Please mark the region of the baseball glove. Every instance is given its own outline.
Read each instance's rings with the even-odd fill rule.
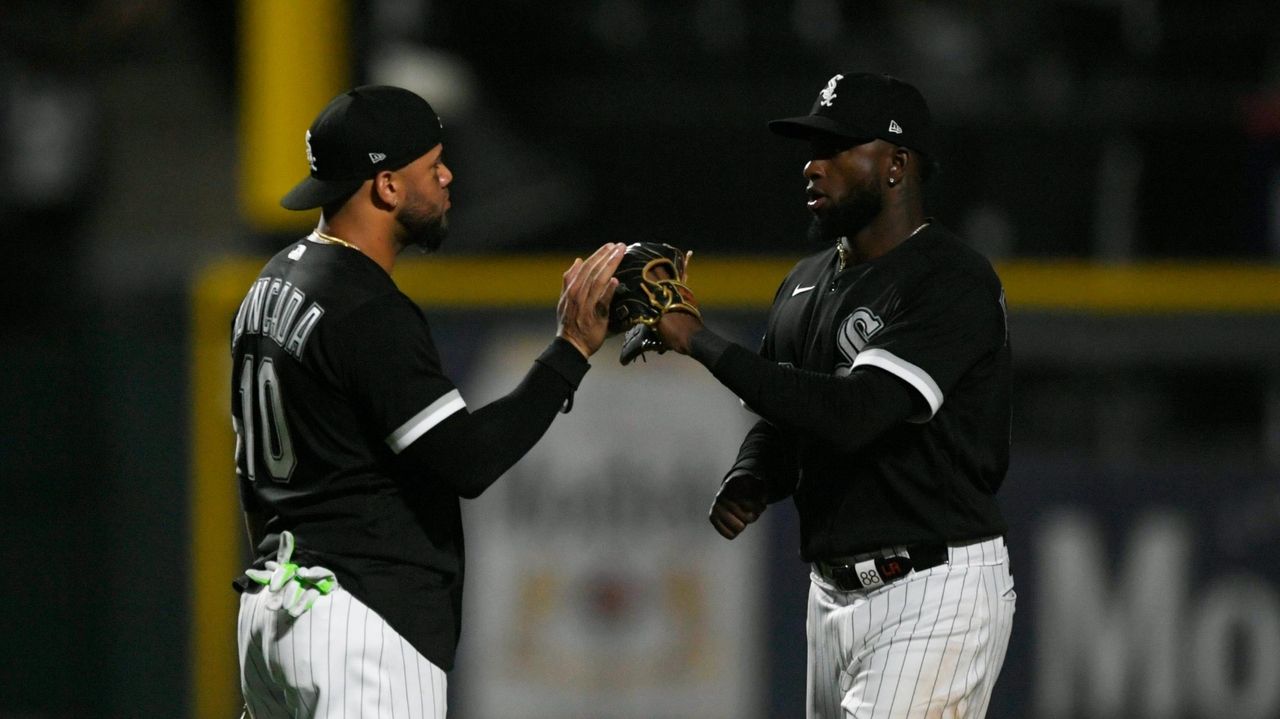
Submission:
[[[628,246],[614,274],[619,281],[610,306],[609,331],[615,333],[630,329],[624,338],[620,359],[624,366],[647,351],[665,352],[667,348],[654,327],[666,312],[679,311],[701,316],[692,292],[686,284],[686,255],[680,249],[664,243],[650,242],[638,242]]]

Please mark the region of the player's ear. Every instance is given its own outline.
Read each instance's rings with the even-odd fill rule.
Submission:
[[[377,204],[385,209],[393,209],[397,207],[402,197],[404,189],[402,179],[394,171],[381,171],[372,178],[372,190],[373,198]]]
[[[891,152],[889,159],[889,165],[886,177],[890,186],[896,186],[902,182],[906,175],[907,169],[915,159],[907,148],[899,146],[895,146]]]

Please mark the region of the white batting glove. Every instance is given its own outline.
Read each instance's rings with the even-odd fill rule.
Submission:
[[[290,562],[295,546],[295,539],[291,532],[285,530],[280,536],[276,559],[266,561],[266,570],[248,569],[245,574],[258,583],[265,585],[270,592],[274,594],[279,592],[297,574],[298,566]]]
[[[296,618],[310,609],[320,596],[329,594],[339,586],[333,572],[323,567],[301,567],[290,561],[295,547],[295,539],[290,531],[282,531],[276,559],[267,561],[265,570],[249,569],[245,574],[256,582],[265,586],[270,595],[266,603],[267,608],[271,610],[285,609],[290,615]]]
[[[292,581],[284,586],[283,591],[272,597],[283,596],[281,606],[292,616],[296,618],[310,609],[320,596],[327,595],[339,586],[333,572],[323,567],[315,567],[299,567]]]

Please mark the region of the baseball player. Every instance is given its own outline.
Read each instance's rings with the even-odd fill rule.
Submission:
[[[662,339],[670,348],[696,358],[761,418],[748,434],[711,507],[710,522],[728,540],[737,536],[772,503],[793,496],[800,520],[801,557],[812,565],[808,610],[807,716],[814,718],[984,717],[1008,642],[1016,600],[1003,536],[1007,528],[994,498],[1008,467],[1010,432],[1010,351],[1002,286],[989,262],[923,212],[922,183],[930,176],[930,115],[921,93],[898,78],[842,72],[826,81],[808,115],[770,122],[774,133],[808,141],[812,157],[804,167],[813,236],[824,249],[798,262],[777,291],[758,355],[707,330],[696,313],[671,312],[656,324]]]
[[[406,89],[366,85],[337,96],[316,118],[306,136],[310,174],[281,200],[288,209],[323,208],[317,229],[271,258],[249,290],[233,322],[231,388],[238,482],[250,539],[258,559],[235,583],[241,594],[238,636],[241,683],[248,714],[254,717],[445,717],[447,682],[459,636],[465,562],[459,498],[475,498],[533,446],[560,411],[568,411],[575,391],[606,334],[607,306],[617,282],[611,277],[624,246],[609,244],[568,268],[557,310],[558,332],[516,389],[485,407],[471,408],[444,372],[426,320],[420,309],[398,290],[390,275],[398,253],[411,244],[435,250],[444,237],[453,175],[442,160],[442,124],[428,103]]]

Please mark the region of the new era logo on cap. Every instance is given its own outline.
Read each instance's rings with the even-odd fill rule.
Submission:
[[[896,121],[892,120],[891,119],[888,129],[890,133],[898,134],[902,134],[903,131]]]
[[[368,156],[371,162],[375,164],[382,161],[386,159],[387,155],[384,153],[368,153]]]

